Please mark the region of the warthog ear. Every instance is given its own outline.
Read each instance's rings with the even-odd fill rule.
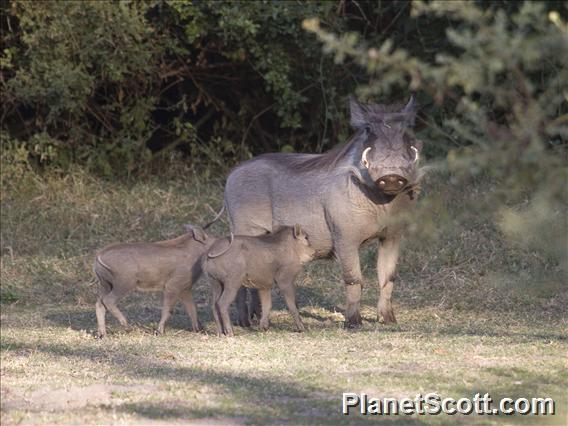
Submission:
[[[293,228],[293,234],[296,239],[300,238],[303,234],[301,227],[299,224],[295,224]]]
[[[204,243],[207,239],[208,237],[205,231],[199,226],[190,225],[186,224],[184,226],[187,232],[192,232],[193,234],[194,239],[199,242]]]
[[[361,104],[355,97],[351,96],[349,97],[350,109],[350,115],[351,113],[350,121],[351,125],[356,129],[361,129],[366,127],[369,125],[368,120],[368,116],[366,108],[363,104]]]
[[[416,99],[414,93],[412,93],[410,99],[406,105],[400,112],[405,115],[405,124],[412,126],[414,126],[415,122],[417,106]]]

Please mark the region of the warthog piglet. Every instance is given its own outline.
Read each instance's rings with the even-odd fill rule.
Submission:
[[[212,290],[212,308],[217,327],[218,334],[234,335],[229,316],[229,306],[234,300],[241,286],[258,289],[262,312],[259,326],[265,330],[269,328],[269,316],[271,308],[271,289],[274,282],[277,284],[296,325],[297,331],[304,331],[304,327],[300,318],[296,304],[294,281],[303,264],[311,260],[315,253],[308,240],[307,236],[298,224],[293,227],[283,227],[276,232],[261,236],[231,236],[230,241],[220,240],[213,244],[207,256],[203,258],[205,272],[210,282]]]
[[[157,332],[162,335],[166,323],[177,300],[181,299],[191,320],[193,331],[200,331],[202,327],[198,320],[196,307],[191,292],[193,283],[202,275],[201,258],[214,243],[215,238],[208,236],[201,227],[186,225],[188,233],[170,240],[148,243],[127,243],[110,245],[98,252],[95,259],[93,269],[102,287],[102,291],[96,305],[96,314],[98,326],[98,337],[106,336],[105,316],[107,308],[123,326],[127,326],[127,320],[117,306],[117,301],[134,290],[145,291],[163,291],[163,306]]]

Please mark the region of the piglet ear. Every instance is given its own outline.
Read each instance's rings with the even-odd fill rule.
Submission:
[[[197,241],[203,243],[207,240],[208,236],[204,230],[199,226],[192,225],[186,224],[184,226],[187,232],[189,232],[193,233],[193,238]]]
[[[353,128],[358,129],[366,128],[368,125],[368,116],[366,107],[362,104],[354,97],[350,95],[349,99],[350,107],[350,122]]]
[[[298,239],[299,238],[303,235],[302,232],[301,226],[299,224],[295,224],[293,228],[293,230],[294,238]]]

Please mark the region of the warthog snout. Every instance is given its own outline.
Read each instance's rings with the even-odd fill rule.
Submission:
[[[381,190],[386,193],[396,193],[403,189],[406,185],[408,183],[407,179],[399,175],[395,174],[392,174],[383,176],[376,180],[376,183]]]

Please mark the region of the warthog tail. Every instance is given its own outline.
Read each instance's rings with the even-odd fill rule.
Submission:
[[[230,237],[229,245],[224,249],[218,253],[212,254],[214,253],[208,253],[208,258],[216,258],[226,253],[231,247],[234,240],[234,234],[232,233],[231,232]]]
[[[95,262],[100,264],[102,266],[107,270],[112,273],[111,267],[104,263],[100,256],[97,256]]]
[[[211,226],[214,223],[221,217],[225,210],[225,205],[224,203],[221,209],[217,214],[214,219],[203,226],[202,227],[204,230]]]
[[[112,271],[110,267],[102,261],[101,257],[97,255],[93,266],[93,270],[97,278],[100,283],[104,288],[107,293],[111,291],[113,287],[112,283],[109,279],[108,273],[112,277]],[[101,266],[105,270],[104,272],[100,270]],[[105,274],[106,270],[107,273]]]

